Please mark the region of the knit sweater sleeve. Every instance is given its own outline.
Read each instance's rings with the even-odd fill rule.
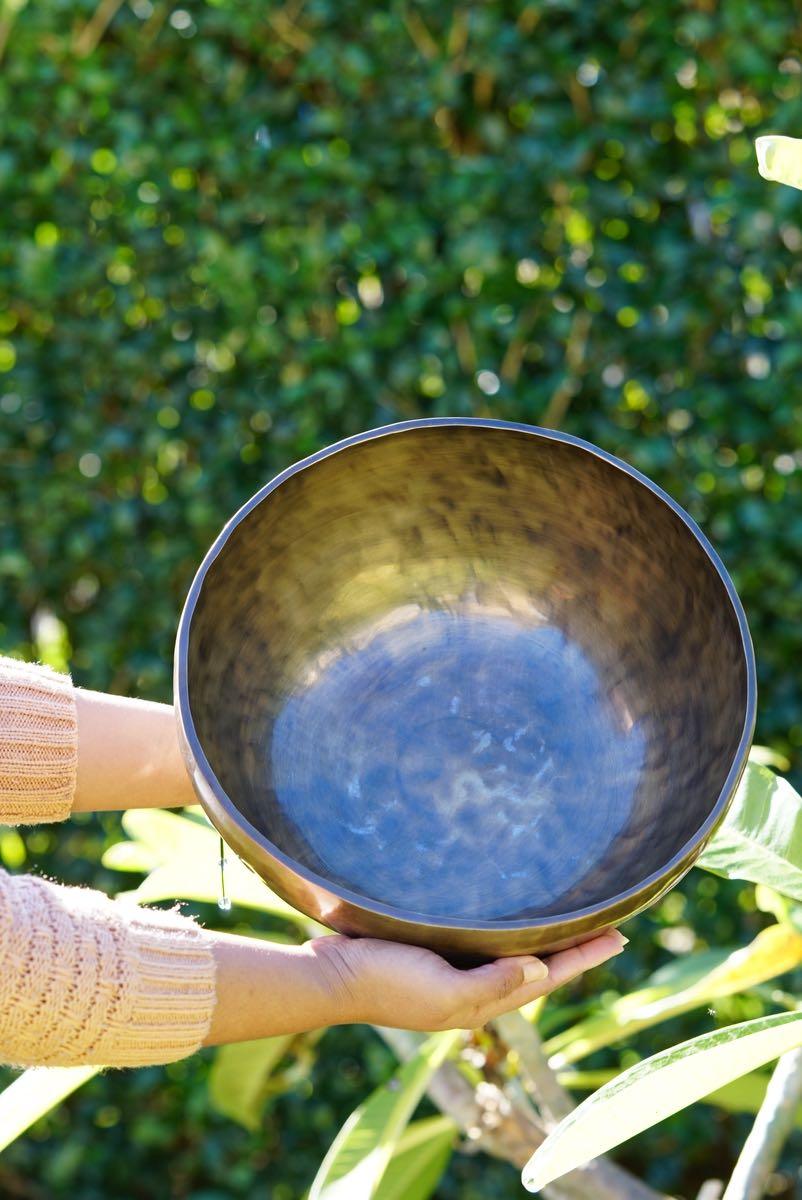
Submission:
[[[133,1066],[172,1062],[198,1050],[208,1031],[215,1003],[215,968],[211,937],[189,917],[112,900],[88,888],[61,886],[35,876],[13,876],[0,869],[0,1061],[17,1066],[95,1064],[105,1066]],[[47,668],[0,658],[0,824],[62,819],[69,814],[74,794],[79,734],[72,680]]]
[[[26,824],[65,819],[70,813],[75,789],[78,741],[76,702],[70,677],[43,666],[0,657],[0,824]]]

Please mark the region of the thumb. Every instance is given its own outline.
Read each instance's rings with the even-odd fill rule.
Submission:
[[[526,955],[500,959],[467,971],[453,970],[459,978],[457,985],[461,1002],[480,1006],[502,1000],[524,985],[545,981],[550,974],[546,964],[534,956]]]

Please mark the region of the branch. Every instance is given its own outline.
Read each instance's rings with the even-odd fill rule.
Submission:
[[[553,394],[540,424],[547,428],[559,428],[563,421],[573,398],[580,386],[580,376],[584,372],[586,344],[591,325],[591,315],[586,309],[580,309],[573,320],[565,351],[566,377]]]
[[[424,58],[431,59],[439,57],[440,53],[440,48],[421,17],[414,9],[405,8],[402,13],[402,20],[413,43]]]
[[[495,1019],[493,1025],[507,1047],[516,1053],[527,1089],[532,1095],[542,1115],[548,1124],[555,1124],[572,1111],[575,1106],[569,1094],[558,1081],[543,1052],[540,1038],[536,1028],[516,1010]]]
[[[722,1200],[761,1200],[785,1142],[793,1126],[802,1095],[802,1048],[787,1053],[780,1058],[771,1077],[765,1096],[742,1150]]]
[[[122,4],[122,0],[101,0],[93,15],[74,39],[73,50],[78,57],[88,57],[97,47]]]
[[[455,1121],[467,1136],[469,1151],[482,1151],[522,1169],[535,1149],[545,1140],[546,1132],[541,1123],[527,1113],[521,1105],[512,1104],[504,1090],[486,1081],[474,1088],[453,1062],[448,1062],[436,1072],[427,1090],[430,1098],[441,1111]],[[668,1200],[663,1195],[654,1191],[626,1172],[604,1159],[598,1159],[584,1167],[572,1172],[545,1188],[543,1195],[549,1200]],[[379,1034],[403,1062],[413,1056],[424,1039],[421,1035],[397,1029],[376,1027]]]
[[[477,364],[477,358],[475,346],[468,323],[463,317],[452,320],[451,330],[454,341],[460,367],[466,374],[471,375],[475,372]]]

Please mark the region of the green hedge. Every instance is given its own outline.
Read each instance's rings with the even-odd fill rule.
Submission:
[[[663,485],[700,520],[731,569],[749,612],[760,668],[760,735],[802,762],[802,502],[802,395],[802,198],[757,178],[752,143],[758,132],[802,130],[802,71],[797,16],[782,0],[642,4],[633,0],[470,5],[228,0],[173,9],[163,0],[68,4],[7,2],[0,12],[0,187],[0,648],[33,654],[31,616],[46,605],[67,623],[74,676],[82,684],[168,699],[173,635],[187,583],[211,539],[233,510],[279,468],[323,444],[369,426],[418,415],[467,413],[559,425],[629,459]],[[70,863],[67,839],[29,834],[29,859],[56,874],[110,882],[91,865]],[[491,1196],[494,1169],[459,1166],[460,1196]],[[646,1165],[663,1186],[682,1186],[682,1167],[663,1155]],[[67,1163],[46,1194],[75,1196],[81,1166]],[[78,828],[70,844],[94,851],[105,834],[101,823]],[[319,1119],[321,1153],[337,1115]],[[216,1193],[177,1184],[174,1194],[209,1198]]]

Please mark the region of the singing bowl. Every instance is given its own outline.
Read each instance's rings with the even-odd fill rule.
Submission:
[[[557,950],[612,927],[655,901],[687,871],[724,815],[743,770],[753,731],[756,689],[752,646],[742,606],[720,559],[696,525],[671,498],[629,465],[576,438],[528,426],[483,419],[444,418],[397,424],[350,437],[286,469],[251,498],[225,525],[194,578],[179,624],[175,664],[176,708],[183,753],[202,806],[229,845],[286,901],[334,930],[425,945],[455,959]]]

